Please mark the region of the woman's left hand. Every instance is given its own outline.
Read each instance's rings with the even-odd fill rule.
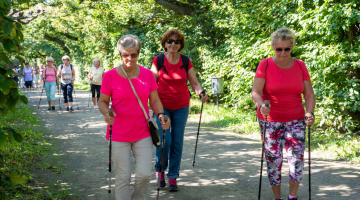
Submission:
[[[169,129],[170,123],[170,118],[165,115],[161,115],[160,114],[159,119],[162,125],[161,126],[163,130],[165,130]]]
[[[315,122],[315,118],[311,113],[307,112],[305,115],[306,120],[305,121],[306,125],[309,126],[310,126]]]

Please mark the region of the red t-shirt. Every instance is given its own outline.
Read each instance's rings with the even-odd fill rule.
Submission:
[[[255,78],[262,78],[266,80],[264,87],[262,97],[264,101],[269,99],[271,106],[270,112],[267,118],[268,121],[277,122],[288,122],[299,119],[303,118],[305,114],[304,108],[302,102],[302,94],[304,90],[304,81],[310,81],[309,73],[305,65],[305,63],[299,60],[294,60],[294,64],[291,68],[287,69],[283,69],[277,66],[271,58],[261,60],[255,75]],[[262,120],[264,120],[264,116],[260,114],[259,108],[257,111],[257,117]]]
[[[171,110],[175,110],[183,108],[189,105],[190,100],[190,96],[189,91],[187,84],[187,73],[184,68],[179,68],[183,65],[181,55],[179,62],[175,65],[170,63],[164,55],[164,65],[168,74],[162,69],[157,72],[158,80],[157,79],[158,87],[158,92],[159,96],[164,108]],[[188,70],[189,70],[194,66],[189,59],[189,63]],[[157,67],[157,55],[152,61]]]
[[[137,98],[134,93],[127,78],[123,78],[117,73],[116,68],[108,71],[104,74],[101,86],[101,90],[100,92],[106,95],[111,96],[112,106],[111,106],[116,114],[114,117],[114,123],[112,126],[112,140],[118,142],[134,142],[150,136],[150,130],[144,113],[138,102]],[[154,91],[158,88],[154,76],[150,70],[140,66],[140,73],[138,77],[131,79],[131,81],[145,109],[148,116],[149,116],[149,109],[148,104],[150,93]],[[106,139],[109,140],[109,126],[108,124],[107,129]]]

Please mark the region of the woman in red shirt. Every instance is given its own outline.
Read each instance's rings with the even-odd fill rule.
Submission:
[[[166,130],[163,163],[160,182],[160,187],[165,187],[165,183],[164,172],[168,166],[169,162],[169,170],[167,175],[170,184],[169,191],[178,191],[176,180],[179,176],[185,127],[188,118],[190,95],[187,84],[187,80],[189,80],[191,86],[195,93],[200,96],[202,102],[206,102],[208,96],[202,92],[203,90],[196,76],[191,62],[188,57],[180,54],[180,51],[184,49],[185,45],[184,35],[177,30],[168,30],[162,37],[161,44],[165,51],[165,53],[159,55],[154,58],[151,70],[153,73],[158,84],[158,94],[163,105],[165,114],[170,118],[171,124],[170,129]],[[157,171],[156,175],[159,176],[161,146],[156,149],[156,159],[155,170]],[[159,128],[159,132],[161,133],[160,123],[156,118]]]
[[[266,124],[265,145],[265,155],[267,163],[268,175],[275,199],[281,199],[281,179],[282,155],[282,146],[284,141],[289,167],[289,182],[290,190],[288,199],[293,200],[297,200],[297,192],[303,173],[305,144],[306,134],[305,135],[306,125],[313,125],[315,118],[314,114],[315,102],[315,97],[309,74],[304,62],[293,58],[290,55],[295,43],[295,34],[291,29],[281,28],[273,33],[271,36],[272,47],[275,51],[275,56],[262,60],[259,65],[255,75],[252,92],[252,99],[258,108],[257,112],[257,116],[259,120],[260,129],[262,129],[264,123],[264,119],[263,115],[268,115]],[[271,104],[268,109],[265,105],[263,100],[269,100]],[[305,96],[304,97],[306,108],[305,114],[301,95]]]

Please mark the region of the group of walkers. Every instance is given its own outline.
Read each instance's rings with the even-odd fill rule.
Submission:
[[[185,47],[185,36],[177,30],[169,30],[162,36],[161,45],[165,52],[155,57],[152,61],[151,69],[146,69],[137,63],[142,45],[138,37],[134,35],[126,35],[118,40],[117,49],[122,60],[122,64],[106,72],[100,65],[100,59],[94,59],[94,65],[89,71],[88,77],[91,82],[92,101],[96,110],[98,107],[108,125],[106,139],[110,140],[110,129],[112,134],[112,154],[115,165],[115,196],[117,200],[135,200],[146,199],[152,170],[152,141],[148,124],[148,117],[154,117],[160,133],[165,132],[165,142],[156,148],[155,165],[156,177],[161,179],[157,187],[166,187],[165,174],[166,170],[169,184],[168,188],[170,192],[178,191],[177,180],[179,176],[183,149],[184,135],[189,111],[190,93],[187,83],[188,79],[192,89],[204,104],[208,98],[197,78],[192,63],[188,57],[180,53]],[[252,91],[252,98],[257,108],[257,117],[259,122],[260,130],[266,129],[264,145],[268,176],[275,200],[281,200],[281,171],[283,159],[282,149],[285,144],[289,166],[289,200],[298,200],[297,193],[304,169],[305,134],[306,126],[310,126],[314,123],[315,95],[312,87],[309,73],[304,62],[291,57],[291,52],[295,46],[295,33],[290,29],[283,28],[274,32],[271,36],[271,46],[275,53],[274,57],[261,60],[255,75]],[[63,56],[63,64],[57,69],[53,66],[54,58],[47,57],[47,65],[40,72],[40,76],[43,80],[49,106],[48,110],[55,110],[55,89],[59,78],[63,95],[63,100],[67,111],[73,111],[72,104],[73,85],[75,78],[75,72],[68,56]],[[25,85],[29,88],[32,75],[35,71],[27,64],[23,71],[25,79]],[[135,183],[132,191],[130,187],[131,175],[131,151],[135,158]],[[149,102],[154,116],[149,116]],[[161,145],[164,145],[163,157],[161,162]],[[110,100],[114,115],[110,114]],[[270,100],[270,105],[265,105],[264,100]],[[305,101],[305,112],[303,104],[302,94]],[[160,134],[161,141],[164,135]]]
[[[13,75],[13,77],[14,81],[18,84],[19,88],[21,88],[26,87],[28,93],[31,92],[31,88],[36,87],[34,88],[38,87],[39,78],[41,69],[40,69],[39,65],[38,67],[36,62],[35,62],[33,67],[32,68],[28,62],[26,62],[25,65],[26,66],[22,69],[17,66],[17,64],[14,64],[13,69],[13,70],[16,74]],[[9,64],[5,65],[9,68],[10,67]]]
[[[169,192],[178,191],[177,180],[180,170],[183,146],[185,126],[188,119],[190,95],[187,84],[188,79],[193,90],[204,104],[208,98],[197,79],[190,59],[180,53],[185,47],[184,35],[177,30],[169,30],[162,36],[161,45],[166,52],[155,57],[152,62],[151,71],[137,64],[142,44],[136,35],[126,35],[119,39],[117,46],[122,62],[119,66],[106,72],[103,77],[99,102],[99,110],[103,115],[108,126],[106,137],[109,141],[109,126],[112,126],[112,149],[115,166],[115,193],[116,199],[127,200],[145,199],[150,184],[152,153],[152,142],[146,116],[149,116],[148,102],[150,103],[160,133],[165,130],[165,142],[162,166],[160,172],[161,146],[156,148],[155,165],[156,176],[160,178],[159,187],[166,187],[165,172],[168,168],[167,177],[169,181]],[[265,155],[267,166],[268,177],[276,200],[281,200],[281,185],[282,147],[284,142],[289,165],[289,194],[288,199],[297,200],[297,191],[303,174],[306,126],[311,126],[314,122],[315,96],[311,83],[310,76],[305,63],[290,56],[292,50],[295,46],[295,33],[289,29],[283,28],[276,31],[271,35],[272,48],[275,52],[274,56],[261,61],[256,72],[252,92],[252,98],[257,108],[257,113],[260,129],[264,129],[264,116],[266,116]],[[131,172],[130,156],[132,151],[135,158],[135,170],[136,174],[133,193],[130,188]],[[114,117],[109,114],[110,98],[112,102],[111,108],[114,112]],[[301,95],[304,95],[306,113],[304,109]],[[272,103],[266,107],[264,100],[268,100]],[[145,106],[145,111],[141,108]]]

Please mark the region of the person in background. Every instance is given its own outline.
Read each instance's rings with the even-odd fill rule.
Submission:
[[[25,68],[23,70],[23,74],[25,78],[25,85],[27,89],[28,94],[30,92],[31,92],[33,77],[32,79],[33,75],[33,71],[29,64],[30,63],[25,63]]]
[[[19,74],[18,76],[19,71],[17,65],[14,65],[13,70],[17,75],[13,75],[13,79],[18,85],[19,77],[18,79]]]
[[[23,73],[23,68],[22,70],[20,66],[18,69],[18,75],[19,73],[18,78],[19,82],[18,83],[19,88],[24,88],[25,86],[24,76]]]
[[[73,105],[73,95],[72,97],[73,89],[73,85],[75,78],[75,72],[73,67],[71,63],[70,65],[70,57],[66,55],[62,57],[63,64],[59,66],[58,73],[58,77],[61,77],[61,87],[63,94],[63,100],[65,104],[66,110],[67,111],[73,112],[72,103]]]
[[[43,76],[44,66],[46,65],[41,64],[40,67],[39,71],[40,71],[39,77],[40,81],[40,87],[43,87],[44,81],[43,80]]]
[[[94,65],[94,66],[89,69],[88,79],[89,78],[91,82],[91,84],[92,100],[94,105],[94,109],[98,109],[98,106],[95,104],[98,102],[100,95],[101,85],[104,73],[104,68],[100,66],[100,60],[97,58],[93,61]],[[95,89],[96,91],[96,99],[95,96]]]
[[[46,58],[47,66],[44,68],[42,76],[45,83],[44,85],[47,98],[48,106],[49,104],[48,110],[55,110],[55,94],[57,78],[56,73],[57,75],[57,71],[53,66],[54,59],[51,57]]]
[[[165,51],[165,53],[157,56],[153,59],[151,69],[159,86],[158,93],[164,108],[165,114],[170,117],[171,123],[171,128],[166,131],[164,153],[162,171],[159,172],[160,165],[161,147],[156,147],[156,161],[155,168],[157,177],[161,172],[160,187],[165,187],[166,185],[164,175],[165,171],[169,164],[169,170],[167,176],[169,180],[169,191],[174,192],[178,191],[177,181],[176,180],[179,176],[183,146],[184,133],[189,111],[190,95],[187,83],[188,79],[193,90],[200,98],[203,103],[205,103],[208,97],[203,91],[204,91],[196,76],[193,65],[188,57],[181,55],[180,51],[184,49],[185,45],[184,35],[177,30],[169,30],[162,36],[161,44]],[[159,64],[163,67],[158,66],[158,58],[164,61]],[[160,122],[158,119],[159,132],[161,133]],[[188,66],[184,66],[186,62]],[[162,139],[162,134],[159,135]]]
[[[36,88],[38,87],[38,83],[39,79],[40,69],[36,62],[35,61],[33,68],[33,77],[34,87]]]
[[[312,125],[315,119],[314,111],[315,107],[315,95],[312,86],[309,73],[304,62],[291,57],[291,52],[295,45],[295,33],[290,29],[282,28],[272,33],[271,38],[272,49],[276,52],[274,56],[261,61],[255,75],[252,92],[252,98],[257,108],[257,115],[261,132],[263,131],[264,120],[264,116],[267,116],[265,139],[264,145],[268,176],[273,192],[275,200],[281,200],[281,169],[283,161],[283,142],[287,153],[287,159],[289,166],[289,200],[298,200],[297,193],[303,173],[304,163],[304,155],[306,135],[305,133],[306,127]],[[264,100],[269,100],[271,104],[271,109],[264,104]],[[302,99],[302,94],[305,101],[306,112],[305,112]]]

